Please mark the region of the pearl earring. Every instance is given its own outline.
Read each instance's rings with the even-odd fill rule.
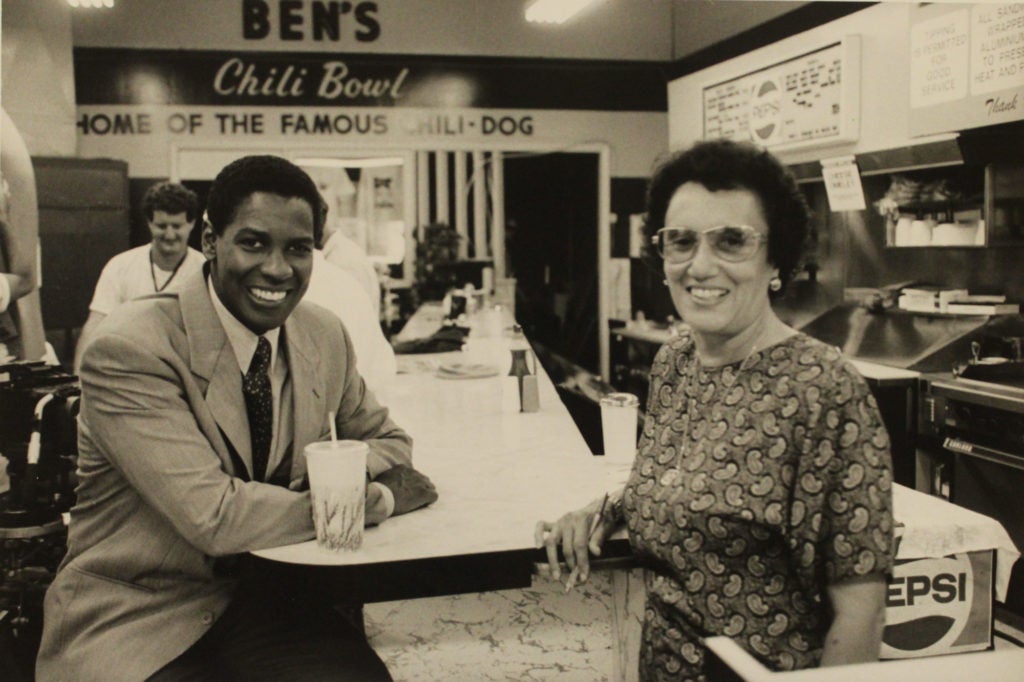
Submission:
[[[668,282],[667,279],[663,279],[662,282],[662,283],[664,286],[668,286]]]
[[[782,287],[782,280],[778,277],[774,277],[769,281],[769,286],[770,290],[774,292],[778,292]]]

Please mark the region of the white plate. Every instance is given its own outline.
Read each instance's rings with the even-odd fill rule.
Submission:
[[[469,363],[455,362],[442,364],[438,369],[436,374],[439,378],[452,379],[462,379],[483,378],[495,376],[499,375],[499,368],[493,365],[478,363]]]

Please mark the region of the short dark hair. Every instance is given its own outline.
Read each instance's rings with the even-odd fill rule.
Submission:
[[[271,193],[286,198],[298,198],[308,203],[312,211],[314,223],[314,242],[319,243],[322,237],[324,218],[321,195],[315,183],[305,171],[286,159],[271,155],[255,155],[240,158],[225,166],[216,177],[209,191],[207,202],[207,218],[216,234],[222,235],[225,229],[233,220],[240,205],[255,192]]]
[[[150,186],[145,193],[142,200],[142,211],[146,221],[152,221],[157,210],[173,215],[185,212],[188,222],[194,222],[199,212],[199,201],[196,193],[181,184],[168,181],[163,181]]]
[[[783,286],[779,292],[769,292],[773,297],[779,295],[803,265],[803,258],[810,234],[811,216],[807,201],[789,170],[770,152],[753,144],[723,139],[716,139],[697,143],[685,150],[671,155],[657,167],[648,185],[645,226],[646,244],[650,245],[650,239],[664,224],[668,206],[677,189],[687,182],[696,182],[710,191],[743,189],[753,192],[758,198],[769,229],[767,259],[778,270]],[[656,255],[649,245],[647,255]]]

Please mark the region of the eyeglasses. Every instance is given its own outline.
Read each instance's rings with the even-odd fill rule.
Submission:
[[[749,225],[722,225],[702,231],[686,227],[666,227],[659,229],[651,239],[661,257],[668,263],[676,264],[688,262],[695,257],[701,241],[706,240],[710,246],[713,254],[719,259],[730,262],[740,262],[750,259],[757,251],[761,244],[767,241],[768,237]]]

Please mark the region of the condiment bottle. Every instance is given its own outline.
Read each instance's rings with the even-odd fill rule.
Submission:
[[[510,347],[512,359],[509,376],[517,376],[520,407],[520,412],[539,412],[539,391],[536,373],[536,359],[520,325],[516,324],[513,328],[513,336]],[[527,359],[532,358],[532,372]]]

